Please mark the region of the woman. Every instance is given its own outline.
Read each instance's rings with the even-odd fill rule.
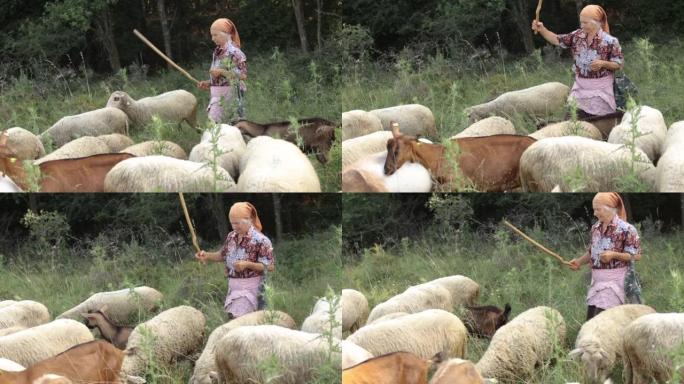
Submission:
[[[241,45],[239,35],[233,22],[226,18],[219,18],[211,25],[210,30],[212,40],[216,45],[212,58],[209,81],[199,81],[198,88],[209,89],[211,96],[207,111],[210,119],[215,123],[228,123],[231,118],[229,108],[232,103],[233,97],[238,97],[238,106],[237,113],[240,118],[244,115],[242,102],[244,93],[246,89],[245,81],[247,77],[246,55],[240,49]]]
[[[613,90],[614,72],[624,66],[624,58],[617,38],[610,35],[606,14],[602,7],[595,5],[587,5],[580,13],[580,28],[570,33],[558,35],[546,29],[542,22],[532,20],[532,30],[537,31],[551,44],[571,49],[575,60],[573,67],[575,75],[575,82],[569,95],[576,100],[578,107],[578,117],[583,118],[608,115],[616,112],[616,103]]]
[[[641,258],[641,250],[639,237],[634,226],[626,222],[626,213],[621,197],[616,193],[596,193],[592,203],[594,215],[599,221],[591,227],[591,242],[588,251],[582,256],[570,261],[570,268],[576,271],[584,264],[590,264],[592,269],[592,279],[587,298],[587,321],[605,309],[626,303],[625,286],[625,279],[630,262]]]
[[[254,206],[246,201],[233,204],[229,212],[229,218],[233,231],[228,234],[222,248],[216,252],[206,252],[202,250],[194,256],[202,263],[208,261],[225,262],[226,275],[228,276],[228,293],[224,305],[224,309],[231,319],[262,308],[265,304],[260,296],[263,290],[264,273],[273,271],[275,261],[271,241],[260,232],[262,228],[257,212]]]

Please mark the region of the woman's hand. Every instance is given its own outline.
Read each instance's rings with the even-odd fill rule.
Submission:
[[[220,68],[213,68],[209,70],[209,72],[212,78],[217,78],[223,75],[224,74],[223,72],[224,70]]]
[[[248,269],[250,262],[242,260],[239,260],[234,263],[233,267],[236,272],[242,272],[247,269]]]
[[[210,82],[208,81],[201,81],[197,83],[197,86],[198,88],[208,90],[210,87]]]
[[[576,271],[578,271],[579,270],[581,265],[578,260],[579,259],[574,259],[569,262],[570,263],[568,266],[571,270]]]
[[[603,68],[605,67],[605,62],[606,61],[597,59],[591,62],[590,67],[592,71],[598,71]]]
[[[612,251],[604,251],[604,252],[600,254],[600,261],[603,263],[607,263],[616,258],[616,252]]]
[[[203,250],[201,250],[195,254],[195,257],[200,263],[205,264],[206,264],[207,258],[206,252]]]
[[[536,32],[540,32],[545,28],[542,22],[536,20],[532,20],[532,22],[531,29]]]

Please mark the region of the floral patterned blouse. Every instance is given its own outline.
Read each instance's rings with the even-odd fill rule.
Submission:
[[[629,261],[623,261],[614,259],[607,263],[600,262],[600,254],[608,250],[623,253],[628,253],[632,255],[637,255],[641,253],[640,239],[634,226],[624,221],[615,215],[612,221],[607,225],[606,229],[602,233],[601,222],[594,224],[591,229],[591,243],[589,249],[591,260],[592,269],[611,269],[629,267]]]
[[[578,77],[589,78],[600,78],[608,75],[613,72],[609,69],[603,68],[598,71],[591,70],[590,65],[593,60],[600,60],[611,61],[623,65],[624,59],[618,39],[601,30],[597,33],[591,41],[587,41],[587,35],[581,28],[570,33],[557,35],[561,48],[571,48],[575,61],[572,69]]]
[[[250,278],[260,276],[264,273],[254,271],[250,269],[246,269],[241,272],[235,271],[233,267],[234,263],[239,260],[262,263],[265,267],[275,263],[272,244],[268,238],[252,226],[238,244],[238,235],[236,231],[231,231],[227,236],[223,246],[220,251],[221,257],[225,260],[225,264],[229,278]]]
[[[216,47],[213,53],[211,68],[221,68],[234,71],[238,78],[242,75],[247,75],[246,55],[229,40],[223,47]],[[222,75],[217,78],[210,77],[210,86],[227,86],[231,85],[229,80]],[[246,91],[246,85],[243,79],[239,81],[241,91]],[[224,61],[226,60],[231,60],[228,62]]]

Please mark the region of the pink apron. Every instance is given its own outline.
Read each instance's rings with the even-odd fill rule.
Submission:
[[[233,95],[233,90],[231,86],[210,86],[210,92],[211,96],[209,104],[207,108],[208,115],[211,120],[216,123],[228,123],[228,121],[224,121],[222,120],[224,112],[228,110],[231,107]],[[221,104],[223,104],[223,108],[221,108]]]
[[[592,305],[602,309],[606,309],[626,303],[625,302],[625,296],[624,285],[626,273],[628,268],[624,267],[623,268],[607,269],[592,269],[592,280],[587,297],[587,305]]]
[[[226,313],[230,313],[236,318],[248,313],[256,311],[258,307],[258,298],[259,288],[261,281],[261,276],[257,276],[252,278],[229,278],[229,292],[224,305],[224,309]]]

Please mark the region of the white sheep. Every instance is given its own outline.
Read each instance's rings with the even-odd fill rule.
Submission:
[[[197,101],[194,95],[184,90],[174,90],[155,96],[135,100],[125,92],[121,91],[116,91],[112,93],[107,103],[107,107],[113,107],[122,110],[128,117],[133,128],[139,128],[144,126],[151,122],[153,115],[157,115],[160,119],[164,121],[180,123],[185,120],[190,126],[195,128],[198,126],[196,117],[197,105]]]
[[[19,302],[15,300],[3,300],[1,301],[0,302],[0,308],[2,308],[13,305]]]
[[[367,300],[363,293],[353,289],[342,289],[341,297],[342,319],[342,328],[343,332],[354,332],[365,324],[369,313],[369,305]]]
[[[607,379],[614,366],[624,355],[622,342],[624,329],[634,320],[644,315],[656,312],[653,308],[644,305],[628,304],[614,307],[602,312],[582,325],[575,342],[575,348],[569,353],[570,357],[579,360],[584,370],[584,382],[589,384],[600,383]]]
[[[507,92],[488,102],[467,108],[465,112],[469,115],[471,123],[493,115],[506,117],[510,117],[517,113],[522,113],[532,115],[538,117],[544,117],[548,115],[562,110],[566,103],[570,90],[568,86],[558,82],[550,82],[520,90]]]
[[[29,328],[29,327],[18,325],[19,326],[14,326],[0,329],[0,337],[3,336],[9,335]]]
[[[131,353],[125,356],[121,368],[122,375],[143,376],[148,368],[149,359],[153,359],[155,363],[162,367],[167,368],[171,367],[174,362],[192,355],[201,347],[204,338],[205,318],[201,311],[189,306],[179,306],[164,311],[151,319],[135,327],[128,340],[127,349]],[[151,345],[151,349],[143,347]]]
[[[674,373],[674,364],[671,356],[677,350],[681,351],[681,347],[684,342],[684,313],[656,313],[645,315],[633,321],[624,331],[623,346],[625,354],[623,358],[623,381],[627,384],[649,384],[654,380],[660,384],[664,384],[670,380]],[[679,369],[680,379],[684,374],[684,369],[680,364]]]
[[[618,180],[630,174],[631,170],[632,157],[628,149],[621,145],[598,141],[583,137],[571,136],[564,136],[539,140],[526,149],[520,160],[520,178],[523,191],[530,192],[548,192],[558,185],[562,191],[606,191],[618,189]],[[638,159],[634,163],[634,169],[638,178],[650,189],[655,183],[655,168],[644,152],[637,148],[635,153]]]
[[[6,336],[0,337],[0,357],[6,358],[27,367],[32,365],[40,361],[56,355],[76,345],[84,343],[93,340],[93,336],[85,325],[74,320],[66,319],[53,320],[54,321],[11,334]]]
[[[189,384],[212,384],[212,377],[217,375],[218,370],[215,360],[215,346],[218,341],[230,331],[240,326],[269,324],[276,325],[291,329],[295,329],[295,322],[288,314],[278,311],[254,311],[239,317],[214,329],[209,337],[202,353],[195,363],[193,375],[190,379]]]
[[[516,134],[514,125],[507,119],[497,116],[491,116],[474,123],[459,133],[451,137],[451,139],[465,137],[473,137],[488,136],[500,134]]]
[[[23,327],[28,328],[49,322],[51,319],[49,312],[46,306],[38,302],[28,300],[24,300],[2,308],[0,308],[0,331],[6,328],[15,327]]]
[[[664,145],[667,134],[667,127],[661,112],[649,106],[641,106],[640,112],[636,124],[636,131],[634,134],[638,136],[635,140],[636,147],[644,151],[652,162],[656,162],[662,153],[662,146]],[[612,129],[608,138],[608,143],[621,144],[626,144],[632,141],[631,125],[633,120],[632,111],[629,111],[623,115],[621,123],[616,126]]]
[[[392,132],[388,131],[379,131],[370,134],[353,138],[342,142],[342,165],[343,169],[348,166],[369,155],[376,154],[387,150],[387,141],[393,137]]]
[[[17,372],[25,370],[24,366],[13,361],[8,359],[2,358],[0,358],[0,371],[11,372]]]
[[[339,351],[330,351],[330,347],[320,335],[289,329],[275,325],[257,325],[255,326],[242,326],[230,331],[216,345],[215,350],[216,364],[219,370],[219,379],[231,383],[250,383],[254,382],[263,383],[284,384],[307,383],[314,370],[325,363],[330,352],[332,358],[331,365],[340,366],[341,358]],[[278,367],[277,377],[269,378],[269,372],[260,366],[270,361]]]
[[[363,110],[354,110],[342,113],[342,141],[346,140],[383,130],[382,123],[376,115]]]
[[[340,343],[341,352],[342,354],[342,364],[341,368],[346,369],[353,366],[361,363],[369,359],[374,357],[371,353],[355,344],[347,340],[342,340]]]
[[[663,149],[664,151],[658,162],[656,172],[656,190],[659,192],[684,192],[684,121],[680,121],[672,124],[668,132],[666,143]]]
[[[391,192],[395,193],[410,192],[430,192],[433,186],[432,177],[430,171],[421,164],[412,162],[406,162],[390,176],[384,174],[384,166],[387,155],[386,150],[375,154],[369,155],[343,168],[342,175],[342,192]]]
[[[574,136],[578,136],[590,138],[596,140],[602,140],[602,134],[596,126],[588,122],[582,121],[573,122],[571,121],[565,121],[548,125],[528,135],[538,140],[551,137]]]
[[[438,133],[436,128],[434,115],[430,109],[420,104],[409,104],[379,109],[372,110],[368,112],[375,115],[381,120],[383,129],[387,131],[391,131],[390,122],[394,121],[401,127],[402,133],[413,136],[424,136],[432,138],[438,138]]]
[[[406,315],[393,319],[365,325],[347,338],[347,340],[363,348],[375,356],[380,356],[388,353],[402,351],[411,352],[422,358],[427,359],[442,351],[447,357],[464,357],[467,350],[467,331],[461,320],[452,313],[439,309],[430,309],[420,312]]]
[[[58,148],[69,142],[75,139],[86,136],[96,136],[114,133],[128,134],[128,117],[120,109],[106,107],[76,115],[63,117],[52,126],[40,135],[42,141],[46,142],[51,140]]]
[[[240,174],[237,184],[237,192],[320,192],[321,188],[317,173],[306,155],[295,145],[284,140],[272,138],[268,136],[260,136],[250,141],[240,159]]]
[[[137,320],[137,316],[140,312],[149,313],[156,311],[163,297],[161,293],[155,289],[145,286],[129,288],[113,291],[95,293],[78,305],[66,311],[56,318],[60,319],[64,318],[68,319],[81,320],[81,313],[85,313],[98,310],[105,306],[107,307],[107,316],[115,324],[127,326],[135,325]]]
[[[2,174],[4,175],[0,175],[0,193],[7,193],[22,192],[23,190],[18,186],[16,184],[9,176]]]
[[[240,130],[236,127],[222,123],[216,135],[217,139],[216,147],[222,152],[217,158],[218,164],[230,174],[233,179],[237,179],[239,174],[239,166],[240,158],[246,149],[246,145]],[[191,151],[189,157],[190,161],[205,163],[211,162],[213,158],[211,141],[213,136],[210,131],[205,131],[202,136],[200,143],[194,146]]]
[[[229,191],[235,187],[235,183],[228,172],[221,168],[216,169],[216,176],[210,168],[203,164],[164,156],[147,156],[131,158],[124,160],[115,165],[107,174],[104,181],[104,192],[182,192]]]
[[[45,162],[54,160],[69,159],[77,158],[95,155],[99,154],[110,153],[110,150],[107,144],[102,140],[96,137],[88,136],[84,136],[68,142],[49,154],[34,161],[34,164],[38,165]]]
[[[17,159],[22,160],[33,160],[41,157],[45,155],[45,151],[44,146],[39,137],[27,130],[19,127],[8,128],[7,131],[8,136],[7,143],[7,147],[13,151]]]
[[[101,135],[96,137],[106,143],[109,148],[111,153],[119,152],[124,149],[133,145],[134,143],[132,139],[125,135],[121,134],[113,133],[115,134]]]
[[[121,150],[122,153],[129,153],[137,157],[152,156],[166,156],[182,160],[188,160],[188,157],[186,153],[178,144],[165,140],[159,141],[150,140],[129,146]]]
[[[301,329],[303,332],[322,334],[330,330],[331,324],[330,314],[331,308],[329,301],[325,298],[320,298],[316,303],[310,315],[303,321]],[[340,339],[342,338],[342,306],[338,304],[337,308],[333,314],[335,323],[338,323],[332,330],[332,334],[335,338]]]
[[[483,377],[494,378],[503,383],[516,383],[522,381],[528,381],[532,378],[536,368],[541,366],[551,358],[554,350],[558,346],[563,345],[566,329],[565,322],[561,314],[553,308],[540,306],[525,311],[496,331],[492,338],[488,348],[475,366]]]

